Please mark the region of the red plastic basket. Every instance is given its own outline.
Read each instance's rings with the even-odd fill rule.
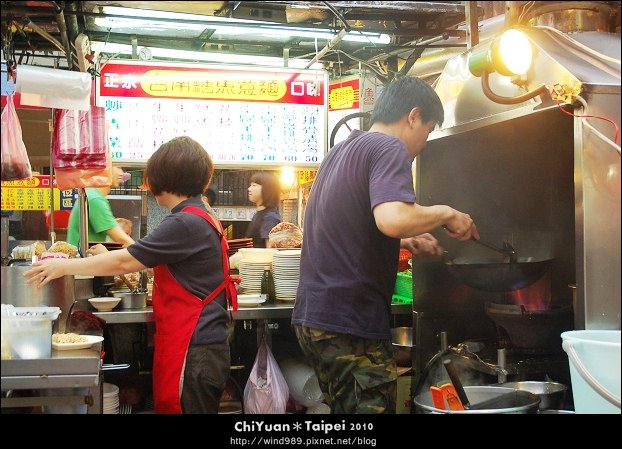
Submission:
[[[411,268],[408,262],[411,259],[412,255],[409,250],[400,250],[400,252],[398,262],[398,271],[401,272]]]

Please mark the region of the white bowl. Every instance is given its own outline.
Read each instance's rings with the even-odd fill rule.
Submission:
[[[242,254],[242,261],[247,262],[272,263],[274,254],[278,252],[278,249],[262,248],[242,248],[238,250],[238,253]]]
[[[111,311],[118,305],[122,298],[112,297],[97,297],[88,299],[89,303],[100,312],[106,312]]]

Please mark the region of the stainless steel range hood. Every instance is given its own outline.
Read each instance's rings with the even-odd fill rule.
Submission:
[[[555,167],[555,157],[546,154],[557,151],[562,165],[569,157],[570,174],[557,174],[574,185],[574,203],[566,205],[564,211],[574,208],[574,217],[561,221],[550,215],[556,214],[554,172],[549,182],[542,180],[542,188],[553,191],[552,200],[543,202],[544,211],[538,211],[539,224],[524,223],[520,229],[505,227],[503,238],[510,234],[547,234],[549,256],[555,257],[557,266],[553,268],[553,296],[566,298],[559,285],[571,279],[558,273],[575,272],[577,287],[577,302],[575,310],[575,327],[579,329],[620,329],[620,280],[621,214],[620,147],[613,142],[613,126],[604,120],[564,117],[549,93],[518,104],[499,104],[490,100],[484,93],[481,79],[472,75],[468,67],[469,51],[448,61],[435,87],[445,107],[445,121],[442,128],[430,136],[428,148],[417,160],[417,190],[423,204],[434,204],[436,200],[458,201],[451,205],[471,213],[481,211],[480,222],[495,220],[511,222],[523,220],[506,200],[537,202],[541,200],[534,191],[526,198],[522,198],[520,181],[512,187],[505,184],[506,192],[493,185],[486,187],[477,184],[490,182],[491,177],[461,170],[477,167],[487,170],[506,170],[507,176],[519,181],[524,174],[516,171],[517,162],[505,147],[511,147],[513,151],[522,151],[521,142],[537,148],[525,152],[525,156],[539,160],[527,171],[543,164]],[[620,35],[600,32],[563,33],[548,27],[523,28],[534,48],[534,62],[532,68],[514,84],[511,78],[490,74],[490,89],[499,96],[514,97],[545,83],[549,92],[555,88],[578,94],[586,101],[586,109],[576,108],[573,113],[605,117],[620,124]],[[443,166],[457,171],[449,182],[461,186],[455,189],[439,182],[430,181],[428,177]],[[459,189],[487,194],[481,205],[472,199],[461,200]],[[574,261],[567,249],[569,235],[573,239]],[[430,283],[424,268],[419,282]],[[512,134],[514,129],[521,129],[522,135]],[[471,51],[490,43],[485,41]],[[527,236],[521,244],[529,246]]]

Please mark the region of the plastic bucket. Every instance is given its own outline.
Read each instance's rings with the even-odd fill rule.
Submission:
[[[15,307],[3,304],[1,321],[2,335],[2,359],[35,359],[50,358],[52,349],[52,322],[57,319],[62,311],[57,307]]]
[[[303,361],[298,359],[288,359],[279,363],[283,376],[286,381],[289,388],[290,395],[299,403],[306,407],[312,407],[318,405],[323,401],[324,397],[319,385],[319,382],[313,368]]]
[[[620,414],[621,370],[621,332],[604,330],[587,330],[583,331],[569,331],[561,334],[563,342],[562,346],[568,355],[575,408],[576,413],[588,414],[595,413]]]

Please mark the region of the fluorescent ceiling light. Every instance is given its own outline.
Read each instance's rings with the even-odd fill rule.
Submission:
[[[161,58],[166,58],[185,61],[201,61],[230,64],[246,64],[277,67],[285,67],[284,59],[277,57],[236,54],[180,50],[153,47],[138,47],[141,48],[148,48],[152,57]],[[124,55],[132,55],[132,46],[128,44],[107,43],[94,41],[91,44],[91,50],[95,52],[104,52],[115,55],[123,54]],[[310,61],[299,59],[289,59],[287,67],[292,68],[304,69]],[[315,63],[309,68],[314,69],[323,69],[322,63]]]
[[[206,29],[214,29],[216,35],[256,35],[268,37],[304,37],[318,39],[330,40],[337,34],[329,30],[298,27],[278,27],[278,23],[272,22],[248,20],[244,19],[233,19],[216,16],[210,16],[131,8],[106,6],[102,8],[103,13],[124,16],[132,16],[127,18],[117,17],[95,17],[95,25],[106,28],[171,29],[171,22],[159,20],[148,20],[143,18],[162,19],[185,22],[179,25],[185,30],[202,31]],[[342,38],[346,41],[379,44],[389,44],[391,40],[389,35],[353,30]]]

